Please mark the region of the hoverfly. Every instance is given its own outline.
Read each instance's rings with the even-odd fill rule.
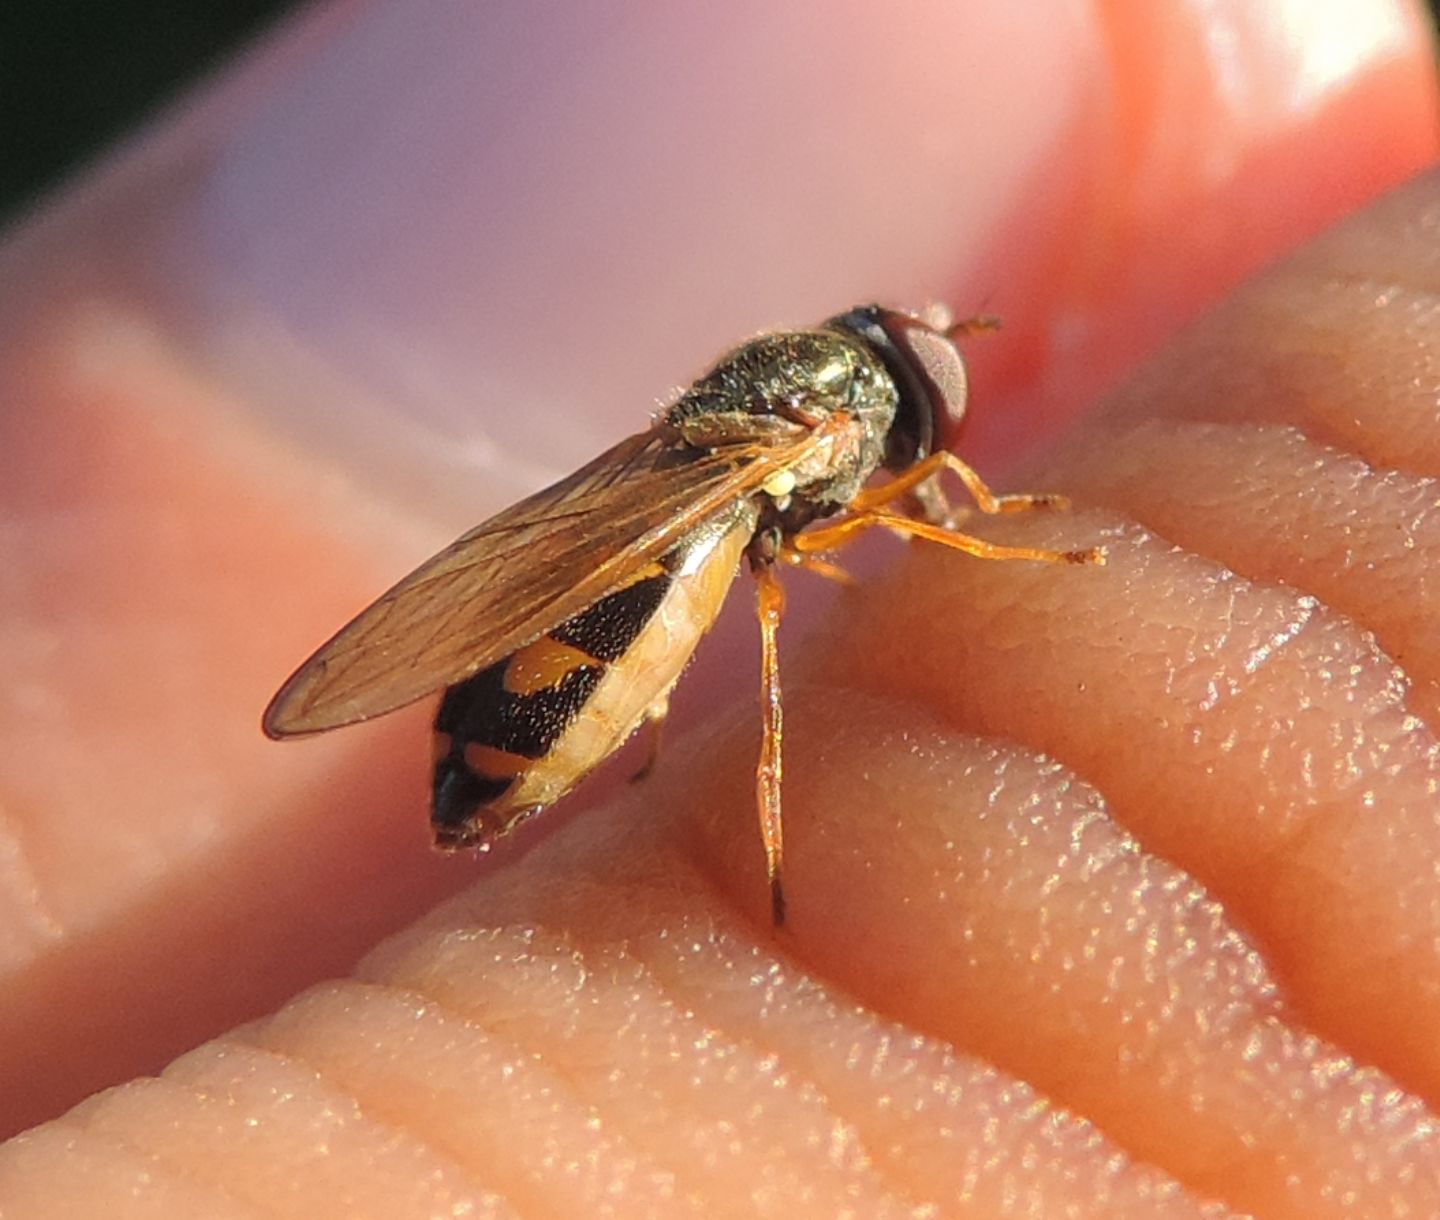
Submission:
[[[938,476],[952,471],[984,514],[1064,506],[1063,497],[1039,494],[997,495],[950,450],[967,405],[967,376],[956,338],[994,325],[982,318],[953,325],[937,311],[924,318],[870,304],[836,316],[814,329],[764,334],[732,350],[656,418],[648,430],[622,441],[578,471],[474,528],[409,575],[325,643],[280,689],[264,714],[264,730],[274,739],[314,733],[373,718],[444,689],[435,723],[431,818],[437,847],[482,849],[562,797],[643,725],[663,722],[670,692],[703,634],[712,626],[742,558],[756,579],[761,645],[762,743],[757,771],[757,802],[776,926],[783,923],[781,788],[782,709],[777,640],[784,598],[776,569],[784,563],[847,579],[823,554],[878,526],[986,558],[1103,564],[1103,550],[1058,551],[991,544],[957,531]]]

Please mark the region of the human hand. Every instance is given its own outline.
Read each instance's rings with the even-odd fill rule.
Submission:
[[[987,469],[1062,422],[1243,272],[1434,155],[1431,48],[1407,5],[1287,30],[1276,6],[1250,6],[1221,37],[1210,5],[1030,19],[993,4],[910,12],[726,6],[723,16],[569,13],[565,21],[380,4],[321,14],[10,241],[0,337],[7,598],[0,800],[9,815],[1,1095],[17,1127],[276,1005],[483,873],[474,887],[368,957],[357,971],[0,1153],[0,1198],[10,1214],[428,1214],[468,1202],[478,1214],[897,1214],[931,1201],[945,1214],[1194,1215],[1205,1197],[1271,1217],[1435,1212],[1434,1072],[1435,913],[1428,582],[1434,342],[1420,296],[1433,277],[1434,180],[1423,180],[1231,304],[1039,467],[997,485],[1072,491],[1089,504],[1068,517],[983,523],[995,538],[1110,544],[1103,571],[967,562],[920,548],[836,606],[787,657],[790,929],[770,932],[749,789],[756,733],[744,612],[709,643],[676,700],[691,725],[648,782],[479,865],[425,851],[423,712],[284,749],[258,737],[258,710],[290,664],[432,545],[639,425],[656,393],[750,330],[811,321],[864,298],[1003,313],[1007,331],[975,346],[973,460]]]

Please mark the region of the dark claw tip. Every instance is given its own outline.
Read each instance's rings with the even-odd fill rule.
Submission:
[[[786,920],[786,900],[780,879],[776,877],[771,879],[772,920],[774,926],[778,928],[784,925]]]

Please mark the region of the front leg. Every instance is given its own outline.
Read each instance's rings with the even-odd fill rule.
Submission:
[[[950,507],[938,483],[938,476],[947,471],[954,473],[961,481],[981,512],[988,514],[1004,514],[1037,510],[1068,509],[1070,503],[1067,497],[1052,493],[1028,493],[998,494],[993,492],[975,469],[947,450],[930,455],[913,466],[880,486],[863,490],[849,506],[852,512],[860,514],[890,503],[908,493],[918,502],[926,519],[941,523],[950,517]]]

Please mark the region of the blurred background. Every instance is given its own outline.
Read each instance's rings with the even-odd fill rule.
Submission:
[[[0,0],[0,209],[0,223],[14,216],[26,203],[234,52],[236,47],[301,4],[298,0],[25,0]],[[1440,0],[1429,0],[1433,20]],[[1343,0],[1354,5],[1367,0]]]

